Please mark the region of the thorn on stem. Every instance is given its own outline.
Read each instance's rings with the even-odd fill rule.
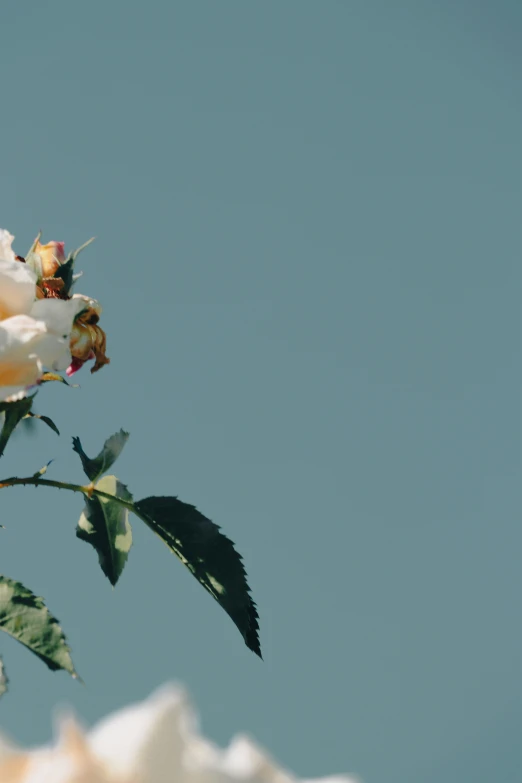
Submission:
[[[89,499],[92,498],[93,493],[95,488],[94,482],[91,482],[88,486],[84,487],[82,488]]]

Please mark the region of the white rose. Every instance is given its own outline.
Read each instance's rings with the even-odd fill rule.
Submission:
[[[85,306],[77,299],[66,301],[56,299],[36,300],[36,277],[33,271],[23,263],[16,260],[11,247],[13,236],[0,228],[0,402],[24,396],[29,388],[37,383],[45,368],[52,370],[64,370],[71,364],[70,341],[74,318]]]
[[[0,739],[0,780],[4,783],[297,783],[297,778],[279,766],[247,737],[236,737],[227,749],[221,750],[199,734],[197,721],[185,695],[179,688],[167,687],[154,694],[143,703],[126,708],[107,718],[85,735],[72,719],[62,721],[56,746],[22,753]],[[341,776],[319,779],[313,783],[354,783],[353,779]]]

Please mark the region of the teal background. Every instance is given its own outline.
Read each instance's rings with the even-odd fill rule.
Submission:
[[[134,522],[135,547],[115,592],[103,576],[92,549],[74,538],[82,500],[53,490],[13,488],[1,495],[1,571],[43,595],[67,632],[85,687],[46,668],[7,637],[0,641],[12,688],[0,704],[0,728],[24,744],[47,741],[55,705],[71,704],[88,724],[172,679],[185,683],[198,706],[205,734],[223,744],[237,731],[248,731],[284,765],[303,776],[352,771],[366,783],[516,783],[522,764],[520,438],[521,64],[522,6],[515,1],[286,0],[25,2],[6,0],[1,4],[0,78],[2,87],[0,224],[16,234],[16,250],[24,254],[38,229],[73,248],[94,234],[98,241],[81,256],[79,290],[101,300],[112,365],[97,375],[77,375],[82,389],[44,388],[37,409],[55,419],[63,434],[60,439],[42,425],[33,439],[16,438],[1,464],[2,475],[28,474],[54,456],[50,478],[81,481],[80,463],[70,449],[70,436],[79,434],[89,454],[121,425],[132,433],[115,471],[137,496],[173,493],[196,505],[225,529],[244,556],[260,611],[264,664],[248,651],[230,620],[150,532]]]

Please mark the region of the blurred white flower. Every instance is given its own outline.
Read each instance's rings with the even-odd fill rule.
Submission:
[[[30,387],[36,384],[45,367],[51,370],[64,370],[71,364],[70,339],[75,316],[84,309],[84,303],[76,299],[65,301],[54,299],[44,299],[36,301],[36,275],[27,265],[15,258],[11,245],[14,237],[4,229],[0,229],[0,401],[22,398]]]
[[[174,687],[165,687],[144,702],[124,709],[105,719],[86,735],[71,718],[61,721],[57,745],[26,752],[19,751],[4,740],[0,741],[0,783],[297,783],[295,776],[277,766],[271,758],[246,737],[236,737],[227,749],[221,750],[200,735],[196,718],[184,692]],[[354,783],[353,779],[343,776],[319,779],[314,783]]]
[[[0,258],[4,260],[13,261],[15,260],[15,255],[12,249],[12,243],[14,240],[14,236],[4,229],[0,229]]]

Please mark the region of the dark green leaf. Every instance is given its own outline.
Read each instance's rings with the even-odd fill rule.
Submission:
[[[8,413],[12,411],[20,409],[21,410],[24,406],[28,405],[28,401],[31,400],[31,404],[34,399],[34,395],[31,397],[25,397],[20,400],[13,402],[8,402],[4,401],[0,402],[0,413]],[[24,412],[24,416],[26,415]]]
[[[57,435],[61,435],[57,427],[53,421],[48,417],[43,415],[39,415],[31,412],[25,415],[32,419],[39,419],[49,426]]]
[[[84,453],[79,437],[73,437],[73,450],[79,454],[84,470],[87,476],[91,481],[95,481],[111,467],[121,452],[129,436],[127,432],[121,430],[106,440],[102,450],[97,457],[91,459]]]
[[[63,293],[68,296],[72,287],[73,281],[74,258],[71,255],[56,271],[54,274],[54,278],[61,278],[64,282],[63,289]]]
[[[77,677],[64,634],[57,621],[46,607],[42,598],[36,596],[21,584],[4,576],[0,576],[0,629],[9,634],[36,655],[52,670],[64,669],[72,675]]]
[[[76,532],[77,537],[91,544],[97,551],[101,568],[114,587],[123,570],[132,544],[132,532],[128,517],[128,510],[118,502],[92,495],[91,499],[86,499],[86,506],[80,518]],[[114,476],[105,476],[96,484],[94,488],[128,501],[132,501],[132,496],[125,486]]]
[[[0,402],[0,412],[4,412],[4,420],[2,430],[0,434],[0,458],[3,454],[6,446],[14,430],[19,423],[29,412],[33,403],[33,397],[26,397],[18,401],[9,403],[5,402]]]
[[[203,515],[193,506],[182,502],[175,497],[149,497],[135,503],[135,509],[140,517],[167,545],[172,552],[178,556],[196,578],[231,617],[241,633],[248,648],[261,657],[258,633],[259,627],[256,606],[251,596],[241,556],[237,553],[231,540],[221,533],[219,527]]]
[[[5,671],[5,667],[2,659],[0,657],[0,697],[5,694],[9,680],[8,679]]]

